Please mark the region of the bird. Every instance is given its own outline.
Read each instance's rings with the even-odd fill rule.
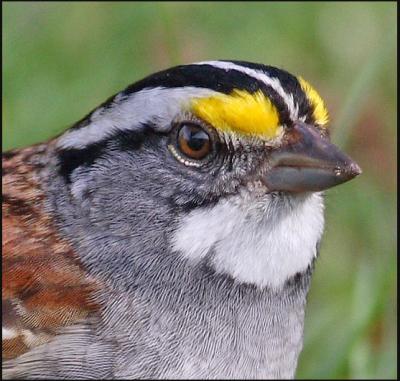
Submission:
[[[216,60],[180,65],[147,76],[114,95],[58,136],[31,146],[7,151],[2,154],[3,289],[2,298],[2,333],[3,377],[34,379],[261,379],[294,378],[302,346],[306,300],[324,229],[324,191],[352,179],[362,172],[358,164],[330,141],[329,116],[325,103],[315,88],[302,77],[272,66],[236,60]]]

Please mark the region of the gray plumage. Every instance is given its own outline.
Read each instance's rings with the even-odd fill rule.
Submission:
[[[53,339],[5,363],[5,376],[15,378],[131,379],[136,378],[179,379],[239,378],[244,379],[293,378],[302,346],[305,305],[312,271],[323,229],[323,202],[320,190],[344,181],[330,173],[313,172],[305,178],[306,192],[269,191],[264,180],[277,163],[270,160],[271,154],[286,144],[285,134],[308,137],[312,153],[321,153],[310,144],[326,138],[327,132],[320,126],[305,125],[304,120],[313,124],[311,106],[295,77],[277,69],[251,64],[219,61],[201,65],[184,66],[156,75],[125,90],[96,110],[47,148],[41,159],[46,164],[37,173],[43,186],[46,212],[53,217],[59,233],[71,244],[89,278],[99,280],[103,285],[91,297],[101,308],[78,324],[62,328]],[[232,88],[244,88],[252,93],[260,86],[266,96],[279,103],[279,110],[289,120],[280,126],[282,134],[267,141],[256,136],[214,132],[180,104],[189,97],[212,95],[206,85],[200,86],[199,79],[228,94]],[[221,147],[214,146],[210,158],[200,164],[181,160],[171,146],[176,144],[175,126],[186,121],[197,123],[220,143]],[[322,140],[324,147],[338,155],[327,140]],[[204,70],[203,77],[196,77],[197,70]],[[307,152],[301,151],[301,166]],[[315,182],[319,187],[308,190]],[[209,78],[219,79],[215,85]]]

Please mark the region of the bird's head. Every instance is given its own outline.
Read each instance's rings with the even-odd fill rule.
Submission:
[[[101,231],[110,236],[147,242],[151,246],[166,246],[194,264],[206,259],[212,268],[245,282],[266,285],[278,286],[291,276],[307,267],[315,253],[315,247],[321,236],[323,223],[321,191],[349,180],[361,173],[357,164],[329,141],[328,112],[320,96],[308,82],[283,70],[263,65],[233,61],[212,61],[175,67],[152,75],[134,84],[112,97],[57,139],[57,170],[74,204],[80,210],[79,214],[92,231]],[[307,251],[307,255],[297,254],[299,250]]]

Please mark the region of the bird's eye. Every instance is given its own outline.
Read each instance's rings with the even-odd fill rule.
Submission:
[[[180,151],[186,156],[192,159],[200,160],[206,157],[210,152],[212,147],[211,140],[209,135],[204,129],[199,126],[195,124],[185,123],[180,128],[178,132],[177,139],[177,146]]]

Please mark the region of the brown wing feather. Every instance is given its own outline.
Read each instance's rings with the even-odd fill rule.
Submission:
[[[3,191],[2,214],[2,248],[3,252],[2,263],[3,274],[2,279],[2,299],[3,333],[2,347],[3,359],[15,358],[32,348],[51,340],[58,328],[74,324],[96,312],[98,307],[93,301],[92,294],[100,285],[88,276],[68,242],[59,235],[51,217],[44,209],[44,194],[37,176],[40,165],[35,161],[45,148],[45,144],[15,151],[11,151],[3,155],[3,170],[2,183]]]

